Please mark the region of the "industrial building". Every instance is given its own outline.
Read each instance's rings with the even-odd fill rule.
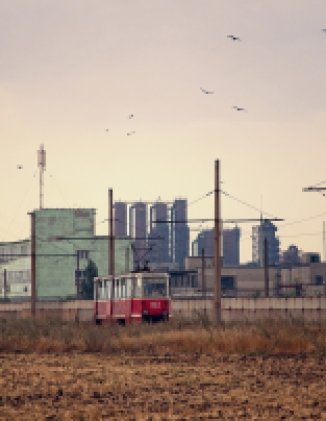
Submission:
[[[31,251],[31,244],[29,239],[12,242],[4,242],[0,243],[0,298],[13,297],[19,297],[30,296],[31,292],[31,259],[30,255]]]
[[[222,296],[229,297],[264,297],[267,295],[271,297],[307,297],[326,296],[326,263],[319,260],[318,253],[302,253],[299,264],[295,265],[261,267],[253,264],[236,266],[237,267],[222,267],[221,276],[221,286]],[[215,280],[214,261],[213,257],[187,257],[185,265],[185,269],[190,272],[197,271],[198,275],[198,284],[194,293],[202,292],[213,293]]]
[[[31,293],[31,248],[33,240],[35,245],[35,274],[37,295],[39,299],[65,299],[78,297],[78,284],[89,261],[92,260],[96,265],[99,275],[108,275],[109,246],[107,236],[96,236],[95,231],[95,209],[38,209],[31,213],[35,228],[32,232],[31,238],[20,242],[0,244],[1,263],[0,268],[0,298],[29,297]],[[128,239],[116,239],[115,244],[115,273],[121,273],[130,269],[131,263],[126,256],[131,256],[130,249],[131,245]]]

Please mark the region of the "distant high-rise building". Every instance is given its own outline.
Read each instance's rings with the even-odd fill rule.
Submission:
[[[129,234],[133,240],[134,258],[134,266],[136,267],[144,265],[146,259],[147,249],[147,207],[145,203],[141,202],[136,202],[131,205],[129,209]]]
[[[114,232],[116,237],[126,237],[127,235],[127,204],[124,202],[119,202],[119,201],[114,203]]]
[[[214,229],[205,229],[200,232],[192,243],[192,256],[201,256],[203,252],[205,256],[214,256]]]
[[[150,229],[148,237],[148,245],[150,249],[149,256],[150,262],[155,264],[155,268],[164,267],[170,261],[169,250],[169,237],[168,214],[168,208],[166,203],[160,202],[155,202],[150,208]]]
[[[264,266],[265,262],[265,246],[267,246],[268,265],[274,266],[279,264],[279,240],[276,236],[277,227],[269,220],[262,220],[260,225],[252,227],[252,261],[260,266]]]
[[[171,248],[170,250],[173,262],[177,263],[180,269],[184,269],[184,262],[185,258],[189,253],[189,228],[187,222],[187,199],[176,199],[173,203],[170,210],[171,216],[171,235],[170,240]]]
[[[236,227],[231,229],[223,229],[222,236],[223,262],[223,266],[238,266],[240,263],[240,229]],[[201,256],[203,251],[205,256],[214,256],[214,229],[207,229],[200,232],[192,243],[192,256]]]
[[[134,269],[143,267],[147,260],[155,269],[171,267],[182,269],[184,268],[184,260],[189,254],[189,230],[187,216],[187,199],[176,199],[172,204],[158,201],[154,202],[142,202],[142,201],[130,203],[119,201],[114,203],[114,231],[117,238],[121,238],[129,236],[133,241]],[[149,211],[149,221],[148,218],[148,209]]]
[[[237,227],[230,229],[223,229],[222,241],[223,253],[223,267],[230,266],[239,266],[240,262],[240,229]]]
[[[300,253],[298,247],[294,245],[290,245],[287,250],[283,251],[281,255],[280,260],[281,264],[284,265],[295,266],[300,264]]]

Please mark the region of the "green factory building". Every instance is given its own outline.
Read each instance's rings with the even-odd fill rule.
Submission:
[[[10,299],[30,297],[31,293],[32,241],[33,236],[35,247],[35,267],[36,289],[38,299],[69,299],[78,297],[77,285],[83,276],[83,272],[91,260],[95,264],[100,276],[108,274],[109,246],[108,236],[96,236],[95,231],[95,209],[87,208],[79,208],[77,209],[37,209],[30,213],[31,217],[34,221],[34,230],[31,230],[31,239],[7,243],[0,243],[0,299]],[[131,241],[127,238],[116,238],[114,242],[115,258],[114,257],[115,273],[119,274],[129,270],[131,266]]]

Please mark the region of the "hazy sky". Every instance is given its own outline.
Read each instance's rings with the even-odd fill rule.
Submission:
[[[302,187],[326,181],[326,31],[326,0],[24,0],[0,0],[0,76],[1,200],[0,241],[16,240],[28,237],[30,229],[29,211],[39,206],[36,151],[43,143],[47,152],[47,167],[45,175],[45,207],[93,207],[97,209],[97,234],[107,232],[106,223],[100,222],[107,217],[107,189],[113,187],[115,200],[154,200],[160,196],[164,201],[186,196],[190,203],[214,189],[214,160],[220,159],[222,190],[257,209],[251,208],[226,196],[222,196],[222,218],[258,218],[260,208],[264,215],[285,218],[284,222],[277,223],[282,249],[293,243],[306,251],[323,251],[323,222],[326,218],[326,198],[319,193],[302,193]],[[189,205],[189,218],[213,218],[213,196]],[[251,224],[241,224],[241,261],[251,259]],[[229,40],[228,33],[241,37],[241,42]],[[235,105],[246,108],[247,112],[238,112],[231,108]],[[202,87],[215,93],[207,96],[201,91]],[[194,230],[200,227],[192,224]]]

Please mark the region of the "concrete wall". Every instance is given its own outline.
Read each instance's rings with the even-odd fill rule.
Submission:
[[[269,319],[280,319],[289,320],[298,319],[310,322],[326,323],[326,297],[314,297],[308,298],[303,298],[222,298],[222,320],[225,322],[252,322]],[[37,303],[37,313],[38,317],[52,317],[68,321],[93,321],[93,301],[71,300],[73,301],[41,301]],[[213,301],[208,299],[198,298],[172,299],[172,317],[177,318],[196,320],[202,320],[206,314],[209,319],[211,318]],[[22,303],[0,303],[0,318],[23,318],[30,317],[30,302],[24,302]]]
[[[88,322],[93,320],[93,301],[89,300],[74,300],[70,301],[41,301],[37,303],[37,317],[44,318],[53,318],[65,321],[81,321]],[[0,303],[0,319],[22,319],[31,317],[31,303],[26,301],[27,302],[15,303]]]

